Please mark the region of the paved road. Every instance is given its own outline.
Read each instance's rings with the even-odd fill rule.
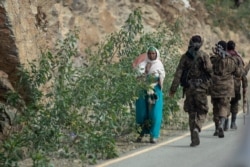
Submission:
[[[225,133],[225,138],[220,138],[213,136],[214,128],[214,124],[207,125],[200,134],[200,138],[201,142],[200,146],[196,147],[190,147],[190,138],[189,133],[184,134],[176,138],[163,142],[132,152],[113,160],[107,161],[95,166],[98,167],[151,167],[155,166],[160,167],[201,167],[229,167],[230,162],[237,160],[239,155],[240,148],[246,146],[241,144],[244,138],[242,136],[245,132],[245,128],[249,126],[244,125],[243,113],[238,116],[237,124],[238,126],[238,130],[230,130]],[[250,122],[247,116],[246,123]],[[231,167],[237,167],[239,166],[233,165]],[[247,166],[241,166],[244,167],[249,167]]]

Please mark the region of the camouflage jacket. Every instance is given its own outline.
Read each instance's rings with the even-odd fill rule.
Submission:
[[[212,83],[213,83],[211,87],[211,96],[216,98],[217,97],[235,97],[234,84],[234,77],[236,78],[240,78],[244,72],[239,66],[238,67],[237,61],[233,56],[229,55],[224,58],[218,55],[214,55],[212,56],[211,57],[211,62],[212,60],[214,74],[212,77]]]
[[[229,55],[230,53],[235,60],[236,64],[241,71],[243,72],[241,76],[239,77],[235,77],[234,75],[234,84],[235,94],[240,94],[241,88],[241,84],[243,88],[247,87],[247,82],[246,82],[244,77],[243,76],[245,75],[244,62],[240,55],[236,52],[236,51],[233,50],[229,51]]]
[[[174,78],[171,85],[170,90],[172,92],[176,92],[177,89],[180,84],[183,72],[188,71],[188,77],[187,79],[188,81],[195,80],[193,81],[200,80],[203,82],[193,90],[198,91],[207,91],[209,85],[207,81],[207,78],[203,76],[208,76],[212,75],[213,70],[212,69],[212,65],[208,54],[207,54],[201,50],[200,50],[196,52],[196,57],[195,59],[191,59],[186,53],[181,56],[180,60],[175,73]],[[190,86],[189,86],[184,89],[191,89]]]

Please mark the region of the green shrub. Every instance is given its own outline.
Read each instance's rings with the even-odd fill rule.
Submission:
[[[136,74],[132,67],[132,61],[140,54],[146,51],[148,47],[153,45],[159,49],[161,53],[161,57],[166,69],[166,78],[164,88],[164,97],[165,101],[164,114],[164,123],[169,124],[169,115],[179,110],[177,102],[179,96],[174,99],[168,98],[168,91],[176,65],[179,59],[179,55],[176,49],[181,44],[180,35],[172,30],[178,29],[178,24],[165,26],[166,25],[160,24],[156,32],[148,33],[143,32],[142,20],[140,10],[135,10],[129,17],[124,25],[119,32],[111,33],[97,48],[89,48],[86,52],[88,65],[80,67],[75,67],[72,60],[74,56],[77,56],[78,36],[79,31],[77,29],[68,33],[65,39],[58,41],[54,51],[43,51],[39,60],[30,63],[28,68],[20,67],[20,85],[26,86],[31,100],[23,110],[19,122],[23,127],[22,131],[18,133],[14,133],[6,140],[2,144],[2,148],[0,153],[2,164],[12,166],[19,160],[23,158],[32,158],[34,166],[48,166],[52,157],[81,159],[83,163],[94,164],[97,159],[109,159],[117,156],[116,147],[116,138],[123,135],[133,132],[135,129],[135,120],[134,103],[139,91],[146,86],[136,80]],[[25,155],[22,149],[29,150]],[[10,98],[10,102],[18,99]],[[14,152],[20,152],[19,155]]]

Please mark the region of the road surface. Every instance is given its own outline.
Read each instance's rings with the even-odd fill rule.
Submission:
[[[200,138],[201,144],[196,147],[190,147],[190,134],[186,133],[178,137],[140,149],[133,152],[130,152],[116,159],[109,160],[99,164],[95,167],[155,167],[153,166],[162,167],[227,167],[231,166],[234,167],[249,167],[250,165],[245,163],[245,166],[241,166],[237,163],[237,165],[233,164],[237,161],[244,162],[239,159],[242,153],[245,155],[245,150],[241,148],[246,148],[250,141],[250,137],[245,141],[245,137],[241,137],[246,133],[246,129],[249,117],[249,114],[244,121],[244,114],[240,113],[237,120],[238,130],[233,130],[229,129],[229,131],[225,132],[225,138],[220,138],[213,136],[214,130],[214,124],[210,124],[204,127],[200,134]],[[248,154],[248,158],[250,159],[250,154]],[[250,149],[247,149],[248,153]]]

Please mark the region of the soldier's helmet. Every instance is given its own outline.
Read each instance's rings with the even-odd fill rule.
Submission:
[[[227,42],[227,49],[230,50],[234,50],[236,45],[234,41],[231,40]]]
[[[189,48],[193,47],[195,50],[199,50],[203,43],[202,39],[200,35],[196,35],[192,36],[189,42],[189,44],[188,48]]]

